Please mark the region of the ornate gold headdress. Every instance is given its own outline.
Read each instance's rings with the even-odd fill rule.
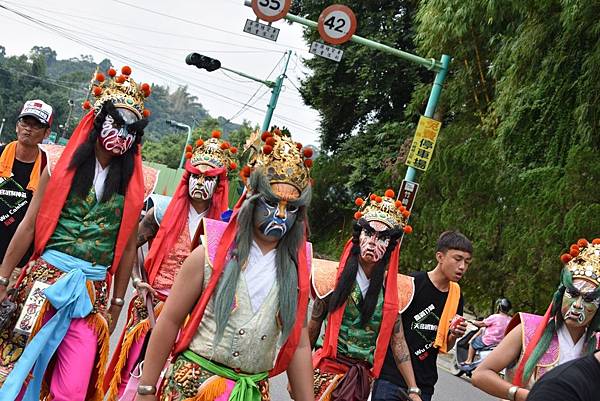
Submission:
[[[261,168],[269,179],[270,184],[282,183],[291,185],[297,189],[301,194],[310,183],[310,169],[312,166],[312,158],[313,152],[311,148],[307,147],[303,147],[301,143],[295,142],[289,137],[286,136],[277,128],[271,132],[265,131],[260,138],[264,144],[261,148],[254,143],[248,145],[254,149],[255,153],[251,158],[247,165],[242,169],[241,174],[242,178],[246,180],[254,169]],[[255,133],[253,137],[259,138]]]
[[[383,197],[374,193],[370,195],[367,201],[361,198],[356,198],[355,203],[360,209],[354,214],[354,218],[358,220],[362,218],[369,222],[374,221],[382,222],[392,228],[402,228],[404,232],[408,234],[412,233],[412,227],[407,224],[407,220],[410,215],[410,213],[400,201],[394,199],[396,193],[391,189],[387,189]]]
[[[600,238],[596,238],[591,243],[584,239],[577,240],[577,244],[571,245],[569,252],[561,255],[561,260],[572,274],[574,278],[581,278],[586,279],[594,283],[598,286],[600,285]]]
[[[194,148],[190,145],[186,145],[186,157],[194,167],[201,165],[206,165],[212,168],[217,168],[226,167],[229,171],[237,169],[237,163],[234,162],[237,152],[237,148],[231,146],[229,142],[222,140],[220,131],[213,131],[210,138],[206,140],[200,139],[197,140]]]
[[[130,77],[132,71],[129,66],[124,66],[121,70],[122,75],[116,76],[117,73],[115,69],[111,68],[107,71],[108,79],[102,72],[96,72],[92,80],[91,92],[96,99],[93,105],[96,113],[100,111],[102,104],[108,100],[112,102],[117,107],[128,109],[137,115],[139,119],[149,117],[150,111],[144,107],[144,99],[150,96],[151,92],[149,83],[143,83],[139,85]],[[88,99],[82,104],[83,108],[89,110],[92,105]]]

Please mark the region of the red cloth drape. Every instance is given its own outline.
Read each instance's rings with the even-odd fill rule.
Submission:
[[[48,241],[55,229],[61,212],[70,191],[75,171],[67,169],[77,148],[87,140],[89,134],[92,130],[95,116],[91,110],[79,123],[61,156],[53,170],[45,191],[37,217],[35,225],[35,245],[33,258],[39,257],[43,252]],[[136,228],[143,204],[144,196],[144,183],[143,179],[141,154],[139,144],[138,151],[135,157],[133,174],[126,191],[120,227],[118,232],[113,260],[108,273],[108,279],[116,272],[122,255],[130,236]]]
[[[211,219],[220,220],[221,213],[227,210],[228,202],[228,188],[227,170],[225,167],[208,170],[203,172],[195,168],[188,160],[186,164],[184,173],[161,222],[160,227],[155,238],[153,239],[148,256],[145,262],[145,267],[148,274],[149,283],[152,285],[156,277],[164,259],[170,251],[185,227],[190,203],[189,192],[189,180],[190,174],[204,175],[211,177],[219,177],[218,184],[213,194],[209,208],[206,217]]]
[[[397,245],[390,256],[385,287],[386,287],[383,306],[382,319],[379,332],[376,343],[374,362],[371,372],[376,379],[379,376],[385,357],[391,337],[394,325],[398,316],[399,305],[397,283],[398,266],[400,245]],[[346,303],[344,304],[328,316],[326,332],[322,348],[317,351],[313,357],[313,367],[318,367],[321,362],[327,358],[335,359],[337,355],[337,349],[339,333],[341,326]],[[336,282],[337,283],[345,267],[353,245],[350,239],[345,245],[339,264]]]

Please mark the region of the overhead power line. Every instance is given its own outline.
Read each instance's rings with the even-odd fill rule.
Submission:
[[[175,20],[197,26],[200,26],[212,30],[236,36],[242,37],[246,39],[263,42],[264,44],[264,40],[250,36],[246,34],[242,34],[215,27],[210,25],[203,24],[195,21],[172,15],[155,10],[143,7],[135,4],[131,4],[121,0],[112,0],[113,2],[124,5],[130,7],[138,9],[154,14],[159,15]],[[307,52],[306,48],[301,48],[286,44],[274,42],[273,45],[287,48],[291,48],[302,51]]]
[[[175,76],[168,72],[159,69],[151,65],[132,58],[126,55],[115,52],[98,44],[91,43],[74,35],[64,31],[61,27],[38,19],[17,10],[12,9],[0,3],[0,8],[15,14],[46,30],[56,33],[58,35],[82,45],[123,60],[139,66],[140,69],[153,73],[157,76],[176,85],[181,85],[180,76]],[[204,95],[226,103],[230,103],[245,105],[243,102],[203,87],[194,83],[188,82],[187,86],[195,88],[204,92]],[[305,128],[304,124],[295,120],[276,114],[273,116],[294,125],[298,129],[311,133],[313,132]],[[245,107],[259,112],[263,114],[264,110],[247,104]]]

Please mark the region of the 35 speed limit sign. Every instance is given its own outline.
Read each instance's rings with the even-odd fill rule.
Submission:
[[[327,42],[335,45],[344,43],[350,39],[356,30],[357,26],[357,20],[352,10],[344,5],[336,4],[330,6],[323,10],[318,19],[318,30],[321,38]]]
[[[259,19],[269,22],[273,22],[284,18],[289,11],[293,0],[251,0],[251,6],[254,12]]]

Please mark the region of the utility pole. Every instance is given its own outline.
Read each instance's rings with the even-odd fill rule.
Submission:
[[[59,139],[64,137],[66,140],[66,135],[68,128],[73,109],[74,103],[72,99],[68,100],[69,109],[67,117],[63,126],[61,127],[63,128],[59,138],[57,140],[57,144]]]
[[[1,141],[3,129],[4,124],[6,119],[4,118],[2,118],[0,124],[0,143]]]
[[[268,130],[270,125],[273,114],[276,107],[286,74],[290,59],[292,54],[292,50],[288,50],[285,55],[286,59],[283,71],[277,78],[275,82],[267,80],[263,80],[242,72],[222,66],[219,60],[196,53],[189,54],[186,58],[186,63],[189,65],[193,65],[200,69],[204,69],[210,72],[220,69],[233,73],[237,75],[260,83],[272,89],[269,103],[267,107],[267,111],[261,128],[261,132]]]
[[[172,120],[166,120],[166,123],[172,126],[183,129],[187,129],[187,136],[186,141],[184,144],[183,150],[178,169],[182,169],[185,161],[186,147],[190,143],[191,139],[191,128],[189,125],[185,124]]]

